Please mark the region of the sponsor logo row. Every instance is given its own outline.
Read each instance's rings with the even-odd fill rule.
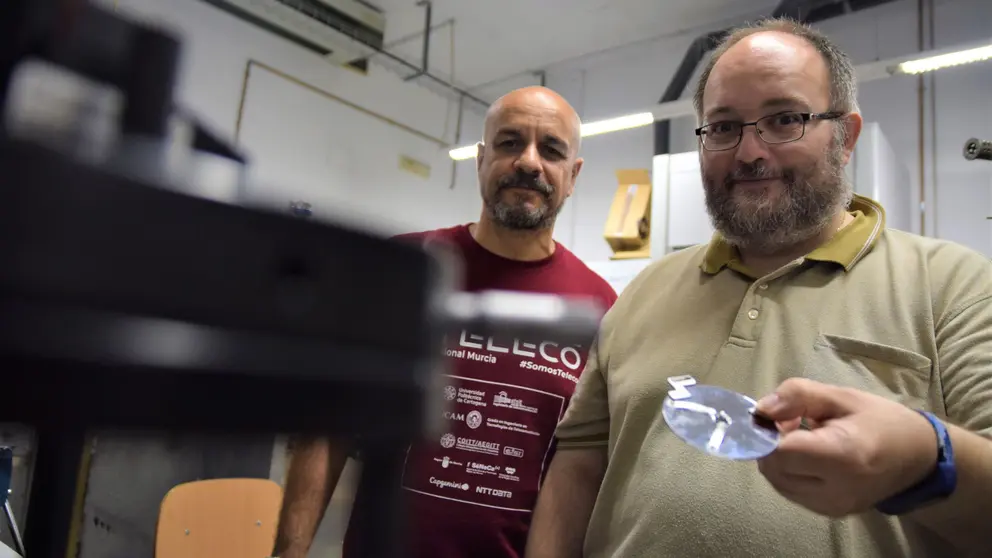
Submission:
[[[458,491],[467,492],[471,491],[473,487],[469,483],[440,479],[433,476],[428,481],[433,485],[441,489],[448,489]],[[510,499],[513,495],[512,491],[506,490],[496,489],[479,485],[474,488],[474,493],[485,495]]]
[[[459,388],[453,385],[447,385],[444,390],[444,397],[446,401],[456,401],[459,403],[481,407],[485,407],[488,405],[485,399],[486,395],[485,391],[463,388]],[[538,409],[532,406],[526,405],[522,398],[511,398],[506,391],[500,391],[494,395],[490,404],[496,407],[503,408],[531,413],[538,413]]]
[[[464,467],[464,471],[469,474],[480,475],[487,475],[496,476],[500,479],[515,482],[519,482],[519,478],[517,475],[517,467],[511,466],[492,465],[475,461],[464,462],[453,459],[448,456],[433,459],[444,469],[459,469]]]
[[[522,449],[509,446],[502,446],[498,443],[463,437],[458,437],[451,433],[447,433],[441,437],[440,442],[441,447],[447,449],[455,448],[473,452],[494,455],[504,455],[517,458],[523,458],[524,452]]]

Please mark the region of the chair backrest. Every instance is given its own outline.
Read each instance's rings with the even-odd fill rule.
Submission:
[[[282,497],[282,489],[276,482],[263,479],[214,479],[181,484],[169,491],[162,501],[156,531],[155,558],[263,558],[269,556],[273,549]]]

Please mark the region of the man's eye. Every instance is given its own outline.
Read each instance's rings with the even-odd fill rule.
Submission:
[[[786,114],[782,114],[777,116],[775,122],[778,125],[782,126],[786,126],[798,123],[801,119],[798,114],[792,113],[788,113]]]
[[[735,124],[727,122],[728,123],[718,123],[711,125],[710,129],[712,134],[725,134],[733,132],[736,128]]]

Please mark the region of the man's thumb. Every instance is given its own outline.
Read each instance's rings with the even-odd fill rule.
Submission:
[[[797,418],[806,418],[821,422],[850,414],[850,396],[844,389],[803,378],[791,378],[781,383],[774,393],[763,398],[757,403],[757,412],[777,422],[786,421]]]

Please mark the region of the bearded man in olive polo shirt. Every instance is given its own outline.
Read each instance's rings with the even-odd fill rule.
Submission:
[[[904,556],[992,556],[988,507],[992,492],[992,264],[984,256],[952,243],[886,229],[884,209],[870,199],[853,195],[843,173],[862,126],[856,100],[856,80],[850,60],[823,35],[790,21],[774,20],[731,33],[705,68],[695,97],[701,165],[708,209],[717,232],[709,244],[677,252],[650,266],[629,285],[606,318],[573,398],[557,432],[559,443],[536,507],[527,550],[528,558],[715,557],[890,558]],[[699,383],[715,385],[758,398],[758,410],[772,418],[783,433],[777,450],[756,462],[715,458],[682,442],[663,421],[662,404],[674,378],[689,375]]]

